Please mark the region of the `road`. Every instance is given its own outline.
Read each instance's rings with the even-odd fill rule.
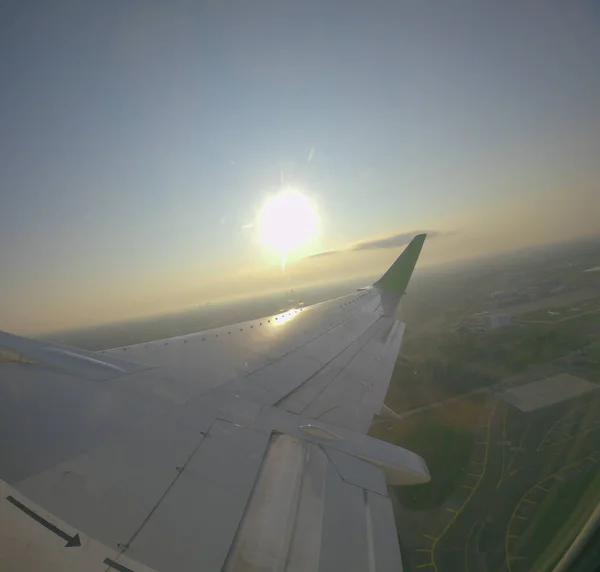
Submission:
[[[580,427],[575,436],[540,449],[539,445],[555,425],[556,410],[551,417],[543,410],[534,415],[521,413],[495,396],[491,396],[482,409],[473,455],[456,490],[439,508],[424,515],[426,520],[419,519],[418,529],[411,533],[411,546],[403,550],[407,569],[440,572],[459,570],[470,572],[526,572],[540,554],[533,554],[528,543],[532,531],[530,524],[543,503],[560,487],[583,471],[600,470],[600,454],[595,453],[600,447],[600,433],[596,429]],[[593,407],[589,410],[598,414],[599,410]]]

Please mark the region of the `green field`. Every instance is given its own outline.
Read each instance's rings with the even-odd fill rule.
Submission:
[[[432,481],[426,485],[393,488],[392,494],[405,570],[417,572],[545,572],[553,569],[600,499],[600,440],[600,390],[525,413],[495,395],[501,388],[520,385],[564,372],[600,384],[600,295],[583,300],[598,288],[597,274],[581,271],[598,263],[598,245],[586,249],[578,245],[544,256],[537,255],[490,265],[480,264],[446,275],[435,284],[425,284],[412,294],[415,301],[406,314],[407,330],[385,402],[391,409],[405,415],[402,421],[379,421],[370,433],[419,453],[429,465]],[[467,317],[484,312],[511,312],[511,306],[499,308],[492,292],[511,291],[519,304],[538,309],[527,314],[515,314],[511,326],[498,330],[469,329]],[[548,293],[563,284],[567,287],[557,296]],[[559,315],[548,314],[545,304]]]
[[[475,437],[471,427],[465,425],[464,417],[458,424],[452,415],[453,410],[459,415],[457,408],[427,410],[412,420],[392,425],[392,431],[385,431],[390,427],[380,426],[379,431],[372,431],[372,435],[384,440],[392,441],[415,452],[426,459],[432,479],[428,484],[407,487],[396,487],[394,493],[397,501],[403,506],[410,509],[425,510],[439,506],[451,495],[463,475],[462,471],[468,463],[472,453]]]
[[[472,432],[452,428],[441,425],[423,423],[415,432],[407,445],[413,451],[428,460],[428,467],[432,478],[429,483],[412,487],[397,487],[395,494],[396,498],[400,504],[409,509],[426,510],[440,506],[454,491],[460,479],[463,475],[462,470],[468,463],[473,447],[474,437]]]
[[[530,556],[531,570],[544,570],[555,565],[582,528],[592,512],[600,501],[600,472],[588,463],[588,468],[555,490],[552,495],[540,508],[531,524],[529,534],[525,547]]]
[[[545,364],[552,364],[563,357],[588,347],[597,338],[600,327],[600,313],[586,315],[565,323],[553,325],[539,324],[516,324],[506,329],[478,334],[432,333],[412,335],[409,330],[404,339],[403,356],[397,362],[386,398],[387,405],[399,413],[500,383],[503,379],[524,372],[529,368]],[[590,370],[596,369],[596,362],[589,360]]]
[[[431,557],[438,571],[465,569],[465,558],[471,572],[523,572],[547,570],[550,562],[555,562],[579,530],[600,498],[600,390],[586,396],[529,413],[524,413],[493,396],[457,400],[400,421],[380,425],[374,434],[419,453],[428,463],[432,477],[430,484],[410,487],[396,487],[392,490],[406,570],[421,570]],[[578,423],[562,436],[543,448],[538,447],[555,428],[557,419],[572,417],[576,414],[587,421]],[[427,552],[433,546],[434,556]]]
[[[516,324],[495,332],[469,333],[427,332],[407,333],[385,402],[397,412],[418,411],[401,421],[386,421],[373,427],[371,434],[417,452],[427,461],[432,477],[430,484],[411,487],[396,487],[392,491],[406,570],[442,572],[467,569],[471,572],[525,572],[550,570],[566,549],[600,499],[600,463],[588,460],[569,472],[563,469],[600,449],[600,390],[526,414],[496,397],[493,388],[507,378],[517,385],[565,371],[591,381],[600,381],[600,313],[590,313],[556,324]],[[536,488],[536,482],[548,491]]]
[[[533,322],[560,323],[581,317],[589,313],[594,313],[600,311],[600,297],[577,301],[564,306],[548,308],[544,308],[515,316],[515,322]]]

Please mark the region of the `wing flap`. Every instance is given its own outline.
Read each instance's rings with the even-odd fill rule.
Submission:
[[[330,448],[324,448],[328,458],[335,468],[342,479],[348,483],[383,496],[388,496],[387,484],[383,472],[379,468],[352,455]]]
[[[342,479],[334,467],[330,464],[325,485],[325,504],[323,514],[323,531],[322,535],[319,567],[320,571],[333,572],[339,570],[351,572],[363,572],[369,569],[369,534],[363,489],[349,484]]]
[[[369,481],[372,485],[378,472],[380,483],[383,479],[379,469],[360,459],[349,460],[342,454],[288,435],[280,435],[272,438],[265,459],[224,568],[225,572],[244,570],[279,570],[287,572],[324,572],[346,570],[359,572],[397,570],[402,568],[397,542],[395,552],[392,547],[387,547],[384,559],[380,559],[378,567],[369,565],[375,562],[374,547],[376,542],[375,535],[385,534],[380,525],[386,525],[392,512],[390,499],[345,480],[339,470],[340,465],[348,477],[356,473],[372,475]],[[370,494],[378,498],[374,503]]]

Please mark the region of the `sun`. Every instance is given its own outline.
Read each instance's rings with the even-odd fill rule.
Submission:
[[[307,242],[318,234],[318,218],[316,206],[307,196],[300,192],[292,189],[286,189],[278,194],[270,197],[259,212],[258,218],[259,240],[261,244],[276,249],[281,255],[282,266],[285,267],[287,254]]]

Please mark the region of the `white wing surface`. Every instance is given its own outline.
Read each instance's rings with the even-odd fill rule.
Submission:
[[[366,436],[372,419],[382,406],[405,328],[393,315],[408,283],[426,236],[419,234],[380,280],[364,290],[324,303],[205,332],[94,353],[0,333],[0,569],[9,570],[227,571],[268,572],[401,570],[401,560],[387,484],[421,484],[430,478],[424,461],[414,453]]]

